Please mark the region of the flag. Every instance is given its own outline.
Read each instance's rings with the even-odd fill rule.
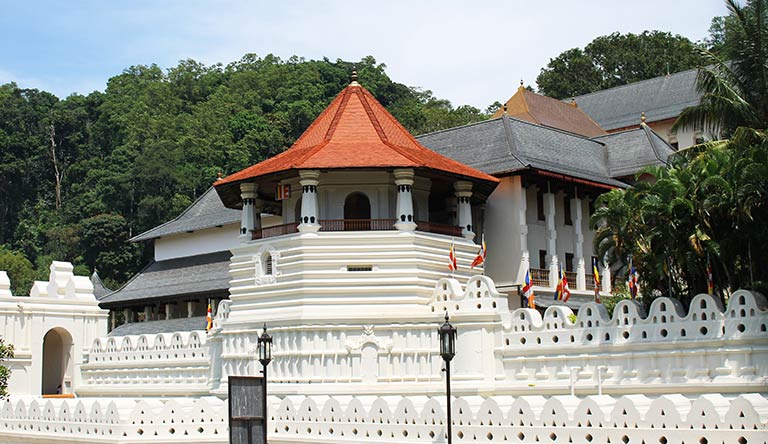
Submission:
[[[206,332],[210,331],[212,329],[213,325],[212,312],[212,308],[209,300],[207,310],[207,314],[206,319],[207,317],[206,328]]]
[[[451,272],[453,272],[457,270],[457,261],[455,253],[454,243],[452,239],[449,254],[449,262],[448,267]]]
[[[561,299],[563,302],[567,302],[570,298],[571,294],[566,273],[561,269],[562,277],[561,275],[562,288],[561,295]]]
[[[707,291],[709,295],[713,295],[714,291],[714,287],[713,272],[710,261],[709,254],[707,256]]]
[[[531,284],[529,271],[526,271],[525,281],[525,285],[523,287],[523,296],[526,298],[528,307],[529,308],[535,309],[534,294],[533,289]]]
[[[633,264],[633,260],[630,255],[629,262],[628,280],[627,284],[630,292],[630,296],[633,301],[636,297],[638,292],[637,283],[637,273]]]
[[[593,257],[593,269],[594,291],[595,293],[594,298],[595,303],[601,303],[600,296],[600,279],[598,270],[597,265],[597,259]]]
[[[482,264],[484,264],[486,256],[486,246],[484,238],[484,234],[483,233],[481,245],[477,255],[471,264],[471,268],[473,268]]]
[[[562,268],[560,264],[558,264],[558,282],[556,287],[555,296],[555,300],[562,300],[563,296],[563,279]]]

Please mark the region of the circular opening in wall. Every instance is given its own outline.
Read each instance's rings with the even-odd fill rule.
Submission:
[[[524,338],[520,338],[520,343],[524,345],[526,343],[526,339]]]
[[[662,329],[660,332],[661,336],[663,337],[667,337],[668,333],[666,329]]]
[[[586,335],[586,339],[589,341],[592,341],[593,339],[593,337],[591,333]]]
[[[630,335],[631,334],[627,331],[625,331],[622,333],[622,337],[625,339],[628,339]]]
[[[745,325],[743,324],[738,324],[737,326],[737,330],[742,333],[745,331]]]

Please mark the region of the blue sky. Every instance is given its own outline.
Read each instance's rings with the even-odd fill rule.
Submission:
[[[438,1],[296,1],[292,2],[164,0],[100,1],[0,0],[0,83],[14,81],[21,86],[45,89],[63,97],[75,92],[84,93],[105,88],[107,79],[131,65],[156,63],[167,69],[181,59],[192,58],[207,64],[236,61],[245,53],[274,54],[284,58],[296,55],[311,59],[322,58],[356,60],[369,54],[387,65],[391,78],[402,83],[429,88],[440,98],[484,108],[494,101],[508,99],[522,79],[532,85],[541,67],[564,50],[587,44],[595,37],[617,31],[634,33],[655,29],[683,35],[695,41],[705,38],[712,17],[727,14],[722,0],[640,0]]]

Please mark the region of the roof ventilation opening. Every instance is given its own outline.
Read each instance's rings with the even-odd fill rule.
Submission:
[[[367,272],[373,271],[373,266],[371,265],[348,265],[347,267],[347,271],[350,272],[364,272],[369,271]]]

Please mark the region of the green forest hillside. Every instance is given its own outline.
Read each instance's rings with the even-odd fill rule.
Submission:
[[[269,55],[263,58],[250,54],[228,65],[205,66],[191,59],[165,71],[157,66],[133,66],[109,80],[105,91],[60,99],[45,91],[18,88],[14,83],[0,85],[0,269],[12,271],[14,294],[26,294],[33,279],[45,278],[51,259],[72,261],[81,275],[96,269],[112,288],[126,280],[152,256],[146,245],[127,244],[127,239],[174,217],[210,186],[219,172],[229,174],[287,149],[331,100],[349,83],[353,62],[292,58],[285,60]],[[355,63],[361,83],[414,134],[482,120],[488,115],[471,106],[452,107],[450,102],[433,97],[431,92],[394,82],[372,56]]]

